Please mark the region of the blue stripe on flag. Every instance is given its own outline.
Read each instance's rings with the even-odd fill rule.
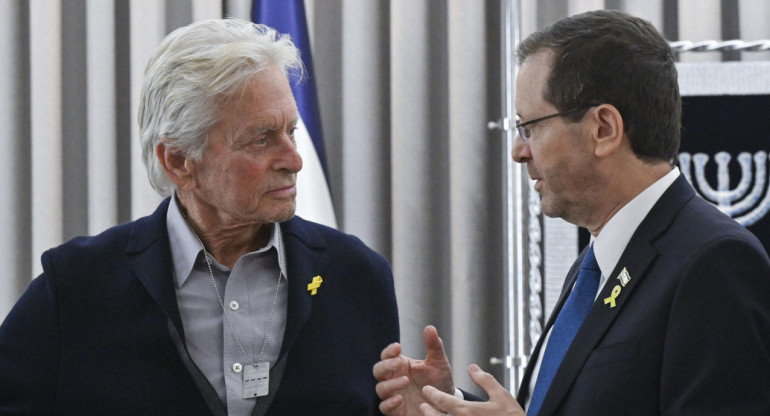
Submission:
[[[280,33],[290,35],[295,45],[300,51],[302,60],[305,66],[306,76],[303,82],[292,84],[292,91],[296,101],[300,118],[294,135],[297,149],[303,160],[303,169],[297,176],[296,214],[308,220],[336,228],[337,224],[327,180],[328,172],[323,142],[318,101],[316,92],[311,53],[303,0],[254,0],[252,4],[252,21],[270,26]]]
[[[328,178],[328,172],[323,139],[320,118],[309,39],[304,4],[304,0],[253,0],[251,17],[253,22],[267,25],[281,33],[290,35],[295,45],[300,51],[302,60],[306,70],[306,79],[302,82],[293,84],[292,89],[300,115],[308,131],[325,174]]]

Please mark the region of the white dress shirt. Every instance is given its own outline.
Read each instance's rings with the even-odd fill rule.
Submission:
[[[680,174],[679,169],[675,166],[671,171],[655,182],[624,206],[610,218],[597,236],[591,242],[594,246],[594,252],[601,271],[601,277],[596,295],[598,297],[634,233],[638,227],[658,200]],[[529,385],[529,393],[526,405],[528,407],[536,384],[544,353],[552,330],[549,329],[540,352],[539,356],[529,358],[537,360]]]

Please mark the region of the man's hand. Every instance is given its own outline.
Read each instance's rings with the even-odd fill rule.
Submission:
[[[412,416],[421,415],[420,404],[425,402],[422,393],[422,388],[426,386],[434,386],[438,391],[453,394],[455,390],[452,378],[451,369],[441,340],[434,326],[427,326],[424,331],[424,342],[427,352],[426,360],[417,360],[401,355],[401,347],[399,343],[394,343],[385,348],[381,355],[381,361],[374,365],[373,373],[378,382],[376,389],[378,396],[383,400],[379,407],[382,413],[393,416]]]
[[[507,390],[495,380],[493,376],[481,370],[476,364],[470,366],[469,371],[471,379],[489,395],[489,402],[470,402],[459,399],[429,386],[423,387],[423,395],[428,401],[420,406],[423,416],[435,416],[444,415],[435,409],[439,409],[443,412],[447,412],[455,416],[526,416],[523,410]]]

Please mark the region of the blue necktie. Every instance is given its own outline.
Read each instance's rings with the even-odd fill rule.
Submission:
[[[594,254],[592,243],[584,258],[580,268],[577,280],[568,298],[556,319],[545,351],[532,397],[527,413],[528,416],[537,416],[546,393],[562,360],[574,337],[594,303],[601,274],[599,267]]]

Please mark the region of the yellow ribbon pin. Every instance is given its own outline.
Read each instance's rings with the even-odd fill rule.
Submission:
[[[620,285],[616,285],[613,289],[611,293],[611,296],[604,299],[604,304],[610,303],[610,308],[614,308],[616,305],[616,300],[617,296],[621,293],[621,287]]]
[[[315,276],[310,284],[307,285],[307,290],[311,292],[311,296],[316,295],[317,293],[318,288],[320,287],[323,280],[320,276]]]

